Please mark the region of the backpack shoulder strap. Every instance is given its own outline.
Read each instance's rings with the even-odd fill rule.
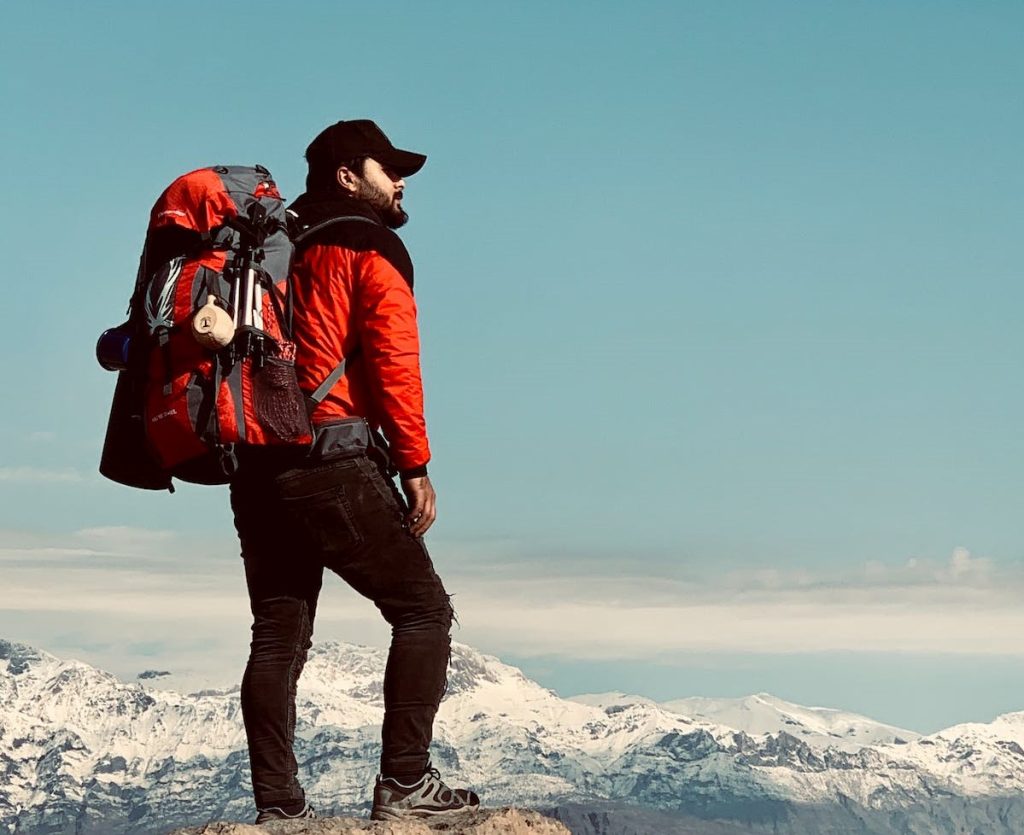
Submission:
[[[376,226],[382,225],[371,218],[360,215],[348,215],[342,216],[332,217],[304,229],[292,235],[292,241],[296,248],[308,241],[313,235],[331,226],[341,222],[354,221],[369,223]],[[289,211],[290,217],[298,217],[290,211]]]
[[[336,366],[313,392],[307,396],[308,411],[312,413],[344,374],[349,361],[358,355],[361,349],[357,346],[347,357],[342,357]],[[334,216],[295,233],[291,236],[292,242],[297,250],[314,235],[325,229],[338,223],[352,221],[369,223],[376,226],[382,225],[371,218],[360,215]],[[298,216],[293,212],[289,211],[289,215],[294,219]]]
[[[344,375],[348,362],[356,357],[360,352],[359,346],[358,345],[347,357],[343,357],[331,372],[316,389],[316,390],[307,396],[310,414],[322,402],[329,392],[340,379]]]

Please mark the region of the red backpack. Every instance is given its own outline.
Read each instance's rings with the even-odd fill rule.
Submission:
[[[137,488],[172,489],[170,476],[197,483],[227,483],[237,468],[237,445],[309,445],[313,439],[306,401],[297,383],[294,366],[295,347],[291,337],[291,296],[287,282],[293,247],[288,235],[283,201],[269,172],[261,166],[204,168],[179,177],[164,191],[153,208],[127,323],[101,335],[96,352],[103,367],[120,371],[100,465],[102,475]]]

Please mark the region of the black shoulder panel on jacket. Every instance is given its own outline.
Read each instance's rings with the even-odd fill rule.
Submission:
[[[398,235],[388,228],[358,221],[340,221],[329,226],[319,233],[313,234],[311,243],[334,245],[357,251],[376,251],[391,263],[402,276],[411,288],[413,284],[413,265],[407,250]]]
[[[309,195],[301,195],[289,209],[293,237],[302,230],[318,226],[333,218],[353,217],[365,217],[369,222],[362,220],[341,220],[327,225],[301,241],[299,249],[315,244],[334,245],[357,251],[376,251],[383,257],[402,275],[409,287],[413,287],[413,264],[404,243],[394,231],[384,226],[379,217],[362,201],[348,199],[312,200]]]

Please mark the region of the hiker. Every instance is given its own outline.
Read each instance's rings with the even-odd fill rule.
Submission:
[[[411,258],[395,231],[409,219],[401,204],[406,180],[423,166],[426,156],[396,148],[372,120],[339,121],[322,131],[308,147],[306,191],[288,208],[293,239],[299,241],[293,266],[295,362],[300,386],[316,405],[311,414],[316,439],[311,452],[284,447],[250,447],[239,451],[239,470],[231,484],[231,497],[253,616],[251,652],[242,682],[241,701],[250,757],[258,822],[315,816],[298,781],[294,750],[296,686],[309,649],[324,568],[332,570],[377,606],[393,630],[384,683],[383,747],[371,818],[379,820],[450,813],[475,808],[480,803],[474,791],[446,787],[428,761],[433,721],[445,688],[453,609],[421,538],[434,522],[436,496],[426,469],[430,455],[425,427]],[[401,493],[391,478],[399,475]]]

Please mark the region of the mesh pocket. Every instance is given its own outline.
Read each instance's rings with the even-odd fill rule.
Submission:
[[[257,422],[281,442],[290,443],[300,442],[311,435],[311,429],[304,395],[299,387],[293,362],[276,357],[267,359],[261,368],[254,369],[252,375],[252,402]]]

